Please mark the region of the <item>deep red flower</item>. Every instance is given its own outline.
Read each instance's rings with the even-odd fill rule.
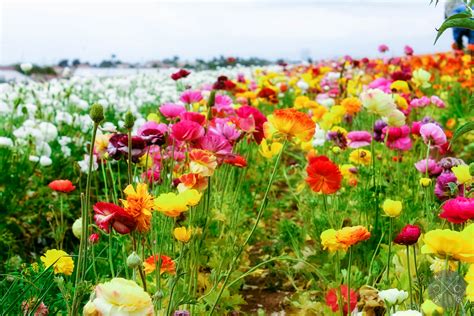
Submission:
[[[60,192],[68,193],[74,190],[75,190],[76,187],[74,186],[70,180],[54,180],[48,185],[52,190]]]
[[[113,135],[109,140],[109,143],[107,149],[108,154],[115,160],[119,160],[123,157],[128,158],[128,134],[122,134],[118,133]],[[140,136],[132,136],[132,148],[131,152],[132,156],[132,162],[137,163],[140,157],[146,153],[145,149],[147,144],[145,140]]]
[[[123,208],[112,203],[102,202],[97,202],[93,207],[94,213],[95,211],[94,220],[98,227],[108,233],[111,225],[119,234],[125,234],[129,233],[135,229],[137,224],[134,218],[126,212]]]
[[[236,84],[230,80],[225,76],[219,76],[217,80],[213,85],[213,89],[216,90],[231,90],[235,88],[236,86]]]
[[[324,156],[317,156],[309,159],[309,163],[306,170],[308,175],[306,181],[313,191],[318,193],[331,194],[337,192],[341,187],[342,175],[338,166],[331,161],[328,157]]]
[[[99,234],[95,233],[94,233],[90,235],[89,238],[89,242],[92,244],[97,244],[99,241]]]
[[[183,78],[187,77],[190,73],[190,72],[184,69],[181,69],[177,72],[172,74],[171,77],[172,79],[176,81]]]
[[[401,245],[411,245],[415,244],[418,240],[421,234],[421,230],[418,226],[414,225],[407,224],[395,238],[394,243]]]
[[[339,310],[338,299],[338,288],[333,288],[327,293],[326,298],[326,304],[330,307],[333,312],[337,312]],[[347,305],[348,297],[348,289],[347,285],[341,285],[341,291],[343,303],[344,304],[343,309],[344,315],[348,315],[348,303]],[[352,312],[355,308],[357,304],[358,297],[355,291],[351,289],[350,292],[350,311]]]
[[[230,157],[229,157],[224,160],[225,163],[238,167],[243,168],[247,166],[247,162],[245,158],[239,155],[234,155]]]
[[[257,97],[265,99],[274,104],[278,103],[278,100],[276,91],[270,88],[266,87],[265,87],[261,89],[257,95]]]
[[[463,223],[471,219],[474,219],[474,198],[456,197],[455,199],[451,199],[446,202],[442,207],[443,211],[438,216],[447,220],[452,223],[459,224]]]

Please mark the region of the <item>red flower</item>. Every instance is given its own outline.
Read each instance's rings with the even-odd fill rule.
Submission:
[[[219,76],[217,80],[213,85],[213,89],[216,90],[231,90],[235,88],[236,86],[236,84],[230,80],[225,76]]]
[[[247,166],[247,162],[245,158],[241,156],[237,155],[232,155],[234,156],[229,157],[224,160],[225,163],[238,167],[243,168]]]
[[[331,194],[337,192],[341,188],[342,176],[338,166],[331,161],[328,157],[324,156],[317,156],[309,159],[309,163],[306,170],[308,175],[306,181],[313,191],[318,193],[321,192],[325,194]]]
[[[330,307],[333,312],[337,312],[339,310],[338,299],[338,289],[334,288],[330,290],[329,291],[326,296],[326,304]],[[348,315],[348,303],[347,305],[348,297],[348,287],[345,285],[341,285],[341,292],[344,306],[343,307],[344,315]],[[350,292],[350,308],[351,312],[354,310],[357,304],[358,297],[355,291],[351,289]]]
[[[172,129],[171,136],[178,141],[192,141],[202,137],[205,132],[204,128],[198,123],[193,121],[185,120],[177,123],[172,126],[171,131]]]
[[[278,100],[276,91],[270,88],[266,87],[265,87],[261,89],[258,94],[257,97],[266,99],[267,100],[271,103],[275,103],[274,104],[278,103]]]
[[[172,74],[171,77],[172,79],[176,81],[182,78],[183,78],[187,77],[190,73],[190,72],[184,69],[181,69],[177,72]]]
[[[395,238],[394,243],[402,245],[412,245],[416,243],[421,234],[421,231],[419,227],[414,225],[407,224]]]
[[[443,212],[438,216],[447,220],[452,223],[459,224],[466,222],[467,220],[474,219],[474,198],[457,197],[454,199],[450,199],[442,206]]]
[[[160,274],[164,274],[162,273],[167,272],[173,275],[176,271],[175,268],[175,264],[173,260],[168,256],[164,255],[161,255],[161,261]],[[156,263],[160,260],[160,256],[158,255],[153,255],[149,257],[144,261],[144,269],[146,274],[148,274],[154,271],[156,267]]]
[[[109,227],[112,226],[117,232],[121,234],[125,234],[129,233],[135,229],[137,224],[134,218],[127,213],[123,208],[112,203],[102,202],[98,202],[93,207],[95,214],[94,219],[99,228],[109,233]]]
[[[99,241],[99,235],[96,233],[94,233],[90,235],[89,238],[89,242],[92,244],[97,244]]]
[[[54,180],[48,185],[52,190],[60,192],[68,193],[74,190],[75,190],[76,187],[74,186],[70,180]]]

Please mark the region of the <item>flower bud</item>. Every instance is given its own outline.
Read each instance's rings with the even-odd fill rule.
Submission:
[[[419,182],[422,187],[426,187],[430,186],[430,185],[432,181],[430,178],[421,178],[419,181]]]
[[[332,147],[332,152],[335,154],[339,154],[341,152],[341,148],[337,146],[333,146],[335,147]]]
[[[99,241],[99,235],[96,233],[94,233],[90,235],[89,238],[89,242],[92,244],[97,244]]]
[[[72,227],[72,231],[74,236],[79,239],[81,238],[82,230],[82,218],[78,218],[73,224]]]
[[[97,104],[93,104],[90,111],[90,116],[93,121],[97,124],[98,124],[104,120],[104,115],[103,106],[99,104],[95,103]]]
[[[142,264],[142,260],[141,259],[136,253],[137,252],[132,252],[132,254],[128,256],[127,261],[127,265],[128,267],[133,269],[138,267]]]
[[[129,111],[125,114],[124,123],[124,127],[128,129],[132,129],[134,125],[136,117]]]

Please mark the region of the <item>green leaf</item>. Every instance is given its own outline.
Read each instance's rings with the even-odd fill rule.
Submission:
[[[451,17],[444,21],[440,28],[436,31],[438,31],[434,44],[436,44],[437,41],[442,34],[449,28],[459,27],[460,28],[465,28],[469,29],[474,30],[474,20],[469,17],[471,15],[466,15],[469,16],[465,18],[466,14],[460,14],[458,15],[462,15],[465,17]]]
[[[452,140],[451,138],[451,143],[458,138],[464,134],[474,130],[474,121],[470,121],[457,128],[453,135]]]

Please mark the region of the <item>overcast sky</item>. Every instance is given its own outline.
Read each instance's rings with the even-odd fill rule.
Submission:
[[[377,55],[377,46],[382,43],[389,45],[393,55],[402,54],[404,44],[409,44],[419,53],[448,50],[452,39],[449,30],[434,47],[435,28],[443,22],[443,4],[429,6],[429,0],[393,0],[389,1],[363,0],[207,0],[139,1],[125,0],[0,0],[0,64],[28,61],[38,63],[55,63],[64,58],[97,62],[116,54],[119,60],[134,62],[165,58],[177,55],[185,59],[206,58],[222,55],[229,56],[299,59],[308,57],[319,58],[328,58],[349,54],[356,57]]]

